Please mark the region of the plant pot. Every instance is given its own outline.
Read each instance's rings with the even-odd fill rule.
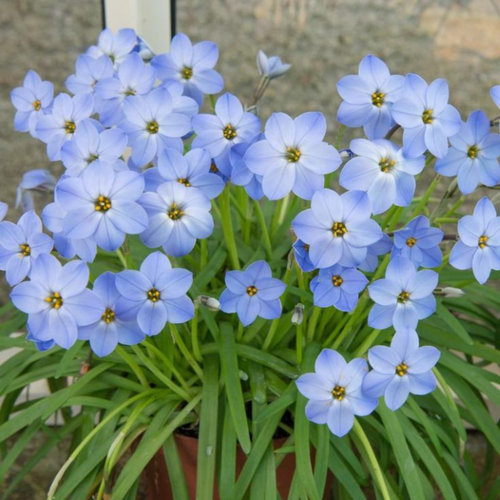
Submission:
[[[161,449],[147,466],[145,473],[147,485],[148,500],[173,500],[174,498],[163,452]],[[196,494],[197,460],[198,452],[198,438],[178,434],[174,435],[180,459],[183,467],[190,499],[195,500]],[[295,454],[286,454],[276,471],[277,483],[277,488],[280,495],[284,500],[288,498],[295,469]],[[236,475],[239,475],[246,461],[246,456],[238,445],[236,457]],[[324,499],[329,498],[333,478],[329,471]],[[274,439],[274,450],[278,449],[283,446],[287,438]],[[217,485],[215,480],[213,499],[219,500]],[[311,456],[314,462],[315,450],[312,450]]]

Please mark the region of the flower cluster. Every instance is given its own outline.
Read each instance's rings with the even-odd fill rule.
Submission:
[[[270,82],[288,72],[291,66],[260,51],[256,59],[261,79],[254,96],[255,104],[247,108],[234,94],[222,93],[225,83],[215,68],[219,49],[210,41],[193,44],[185,34],[175,35],[168,54],[153,55],[131,29],[123,29],[116,34],[104,29],[96,45],[77,58],[75,72],[65,81],[68,92],[53,96],[53,86],[30,70],[22,86],[12,91],[15,128],[46,143],[49,160],[62,162],[65,172],[58,180],[47,169],[26,173],[18,191],[18,203],[25,211],[18,223],[0,222],[0,268],[6,272],[14,305],[27,315],[28,338],[42,351],[56,345],[68,349],[78,340],[86,340],[97,355],[108,356],[119,344],[132,345],[163,332],[167,325],[197,321],[195,307],[201,304],[213,311],[238,315],[240,331],[258,320],[275,320],[262,347],[266,351],[275,339],[289,339],[290,318],[299,331],[307,306],[291,303],[287,292],[299,290],[301,299],[313,309],[309,338],[314,337],[315,320],[325,311],[323,326],[333,317],[338,328],[365,320],[367,329],[395,331],[390,346],[361,344],[369,360],[356,357],[348,362],[326,342],[313,372],[297,378],[298,391],[310,400],[305,410],[310,421],[327,425],[336,436],[344,436],[354,424],[354,417],[372,413],[382,395],[390,409],[397,410],[411,394],[424,395],[437,386],[432,370],[440,355],[435,347],[419,347],[418,324],[436,311],[440,268],[447,263],[459,270],[471,269],[478,282],[486,283],[492,270],[500,270],[500,218],[488,197],[481,199],[472,214],[454,220],[441,204],[432,213],[426,207],[441,176],[454,178],[444,197],[458,208],[463,200],[453,201],[457,189],[466,196],[480,186],[495,187],[500,181],[500,134],[491,132],[491,124],[484,111],[474,111],[464,123],[456,109],[450,105],[448,83],[440,78],[428,84],[418,75],[391,75],[385,63],[371,54],[361,61],[358,74],[343,77],[336,86],[342,100],[337,117],[342,126],[363,127],[365,137],[356,138],[341,152],[328,142],[327,121],[321,112],[307,112],[295,117],[275,112],[262,125],[256,105]],[[207,240],[211,236],[228,251],[224,277],[209,274]],[[200,293],[189,267],[195,251],[204,280],[220,298],[200,296],[193,302],[189,296]],[[269,237],[285,219],[292,231],[279,233],[285,249],[281,254],[270,249]],[[438,176],[423,196],[416,191],[416,181],[427,173],[434,161]],[[34,210],[34,192],[54,190],[54,199],[38,216]],[[253,210],[262,229],[262,249],[251,250]],[[263,213],[259,200],[277,200],[278,208]],[[445,234],[441,225],[458,222],[458,234]],[[213,112],[199,113],[208,93]],[[278,326],[283,310],[290,314],[287,328]],[[441,244],[456,240],[448,256]],[[242,237],[233,235],[236,220]],[[290,285],[291,276],[297,279],[299,288]],[[341,340],[352,331],[346,328],[339,336]],[[402,141],[392,138],[402,128]],[[132,258],[131,243],[140,248]],[[0,221],[7,208],[1,204]],[[272,214],[270,231],[265,225]]]

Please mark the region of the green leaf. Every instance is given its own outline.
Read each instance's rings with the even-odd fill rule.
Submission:
[[[382,419],[386,430],[401,473],[404,480],[405,486],[409,496],[413,500],[425,500],[420,481],[416,465],[413,459],[400,424],[398,419],[394,412],[388,409],[384,402],[380,402],[378,412]]]
[[[213,498],[213,491],[217,444],[217,421],[218,409],[219,369],[218,357],[214,355],[204,357],[204,373],[202,399],[200,417],[200,426],[198,446],[197,477],[196,487],[197,495],[197,500],[209,500]]]
[[[222,436],[219,437],[220,448],[219,489],[220,498],[224,499],[231,498],[230,495],[235,483],[236,467],[236,451],[237,447],[236,436],[232,419],[229,409],[226,404],[224,416]]]
[[[232,326],[228,323],[222,323],[220,326],[220,356],[221,360],[223,377],[225,384],[225,389],[234,426],[238,439],[243,450],[247,454],[250,452],[251,446],[248,424],[242,389],[240,381],[238,362],[234,334]]]
[[[186,482],[183,465],[180,459],[174,435],[171,435],[166,441],[163,447],[163,450],[169,476],[172,487],[174,500],[189,500],[189,494]]]
[[[443,305],[442,301],[438,300],[437,305],[437,314],[450,328],[452,333],[456,333],[463,341],[470,345],[474,344],[469,334],[460,321]]]

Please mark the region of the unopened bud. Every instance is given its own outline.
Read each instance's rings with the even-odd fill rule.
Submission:
[[[201,295],[195,299],[195,303],[201,305],[207,309],[212,312],[216,312],[220,310],[220,302],[216,299],[215,298],[203,295]]]
[[[248,374],[242,370],[239,370],[239,376],[242,381],[248,381]]]
[[[466,293],[461,289],[452,287],[446,287],[441,290],[443,295],[444,296],[448,298],[457,298],[462,296]]]
[[[291,321],[293,325],[299,325],[303,322],[304,316],[304,305],[301,303],[299,303],[295,306]]]
[[[347,148],[339,150],[340,158],[341,156],[342,160],[348,160],[354,157],[354,155],[353,151]]]

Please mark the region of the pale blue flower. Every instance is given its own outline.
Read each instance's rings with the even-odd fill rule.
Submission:
[[[484,196],[477,204],[472,215],[468,215],[460,219],[458,223],[458,232],[460,239],[453,248],[450,257],[450,264],[457,269],[463,270],[472,268],[475,277],[479,283],[484,284],[488,279],[492,270],[500,270],[500,219],[492,202]]]
[[[121,295],[116,304],[116,309],[121,313],[124,320],[136,320],[141,330],[147,335],[155,335],[161,332],[167,322],[174,324],[184,323],[194,317],[194,304],[186,295],[193,282],[192,273],[184,269],[173,269],[167,257],[159,252],[153,252],[143,262],[139,271],[131,270],[126,270],[116,275],[116,286]]]
[[[386,140],[369,141],[365,139],[356,139],[351,142],[350,148],[357,156],[346,163],[341,172],[339,181],[341,186],[349,190],[361,190],[367,192],[374,214],[380,214],[386,211],[393,205],[404,207],[409,206],[413,199],[416,185],[414,176],[420,173],[425,165],[425,159],[423,155],[413,158],[406,157],[402,148],[391,142]]]
[[[144,231],[148,226],[148,217],[143,208],[136,202],[143,192],[144,188],[144,181],[141,175],[135,172],[127,171],[115,173],[111,166],[94,164],[86,168],[81,177],[64,178],[58,183],[55,193],[55,201],[67,211],[63,223],[63,235],[72,239],[83,239],[92,237],[101,248],[108,251],[115,251],[123,244],[126,234],[138,234]]]
[[[42,169],[37,169],[26,172],[17,188],[15,208],[22,208],[23,212],[27,212],[34,209],[34,193],[37,192],[41,193],[54,191],[55,186],[57,181],[53,175],[48,170]]]
[[[99,321],[87,326],[80,327],[78,333],[79,340],[88,340],[92,349],[98,356],[103,357],[108,355],[113,352],[118,344],[129,345],[133,345],[139,343],[144,339],[145,335],[139,327],[136,321],[127,321],[123,319],[125,312],[117,308],[117,302],[121,296],[116,287],[115,280],[115,275],[109,272],[105,272],[94,281],[93,291],[101,301],[101,310],[102,314]]]
[[[254,174],[263,176],[262,183],[264,193],[269,199],[274,200],[283,198],[291,191],[301,198],[310,200],[315,192],[324,187],[324,175],[335,171],[341,163],[340,156],[335,148],[323,141],[326,131],[326,121],[322,113],[314,112],[307,112],[294,119],[283,113],[273,113],[266,123],[265,130],[265,140],[259,141],[252,145],[245,154],[245,160],[248,167]]]
[[[394,324],[395,329],[415,329],[419,321],[426,318],[436,311],[436,300],[433,294],[438,282],[438,274],[430,270],[417,271],[413,263],[404,257],[398,256],[391,260],[387,268],[385,279],[379,279],[369,286],[368,290],[371,298],[375,303],[369,314],[368,325],[377,329],[385,329]]]
[[[291,64],[283,63],[279,56],[268,56],[260,49],[257,55],[257,67],[260,75],[266,77],[270,80],[275,79],[285,74],[291,68]]]
[[[30,70],[25,76],[22,87],[18,87],[11,91],[11,99],[13,104],[17,111],[14,119],[14,129],[21,132],[29,132],[33,137],[37,137],[36,129],[39,119],[50,110],[53,99],[53,83],[46,81],[42,81],[39,75],[34,71]]]
[[[42,223],[40,219],[33,210],[22,215],[17,224],[6,221],[0,222],[0,269],[6,271],[6,279],[11,286],[18,284],[30,274],[33,264],[41,254],[48,254],[52,251],[54,244],[53,240],[47,235],[43,233]]]
[[[295,382],[300,393],[309,400],[305,410],[308,420],[317,424],[327,424],[331,432],[338,437],[342,437],[350,431],[354,424],[354,416],[366,416],[374,411],[378,403],[377,399],[369,397],[363,393],[362,388],[363,381],[368,371],[368,365],[365,359],[356,358],[347,363],[343,357],[336,351],[329,349],[324,349],[317,358],[315,364],[315,372],[302,375]]]
[[[436,79],[429,85],[419,76],[415,74],[410,74],[405,77],[404,90],[404,97],[393,104],[392,109],[392,114],[396,122],[404,128],[403,143],[403,150],[408,157],[415,157],[421,155],[427,150],[438,158],[443,158],[448,150],[448,138],[454,135],[460,130],[461,120],[459,112],[452,106],[448,104],[449,96],[449,88],[445,79]]]
[[[110,29],[104,29],[100,34],[98,38],[98,42],[96,46],[88,47],[87,54],[95,58],[105,55],[109,57],[114,64],[116,66],[120,65],[133,50],[137,43],[137,36],[134,30],[129,28],[125,28],[119,30],[115,36]]]
[[[471,194],[480,183],[490,187],[498,184],[500,180],[500,166],[497,158],[500,154],[500,133],[490,133],[490,121],[486,114],[479,109],[470,114],[466,122],[462,123],[460,131],[450,138],[451,146],[445,156],[437,161],[435,167],[437,173],[447,177],[457,176],[458,186],[462,194]]]
[[[442,253],[439,247],[444,235],[443,231],[434,227],[430,227],[430,223],[428,218],[424,216],[418,216],[409,222],[405,228],[394,233],[394,246],[392,250],[392,257],[400,255],[408,259],[417,267],[421,267],[431,268],[440,266],[442,262]]]
[[[383,234],[382,238],[378,241],[367,247],[367,254],[365,259],[362,263],[357,266],[360,270],[367,272],[375,272],[378,267],[379,263],[379,257],[386,254],[390,252],[393,246],[393,243],[390,237],[385,234]]]
[[[262,176],[254,174],[248,167],[244,156],[249,147],[256,142],[264,138],[263,134],[258,134],[249,142],[236,144],[231,150],[229,156],[232,168],[230,176],[232,183],[239,186],[243,186],[248,195],[255,200],[261,199],[264,195],[262,187]]]
[[[200,42],[193,45],[186,35],[179,33],[172,39],[169,54],[160,54],[153,58],[151,64],[157,71],[159,78],[164,81],[175,80],[181,82],[184,88],[184,95],[191,97],[201,106],[204,94],[215,94],[221,91],[224,86],[223,78],[213,68],[217,62],[218,56],[218,48],[215,43],[207,41]]]
[[[329,189],[322,189],[314,193],[311,203],[311,208],[298,214],[292,223],[295,234],[304,242],[309,245],[309,256],[314,266],[320,268],[326,268],[338,263],[345,267],[355,267],[363,262],[367,255],[367,247],[380,240],[383,234],[379,225],[371,217],[371,208],[367,194],[361,191],[351,191],[340,195]]]
[[[362,389],[368,397],[378,398],[383,395],[388,408],[394,411],[401,407],[406,401],[409,394],[422,395],[428,394],[436,388],[437,382],[432,370],[438,361],[441,353],[435,347],[429,346],[420,347],[417,332],[411,329],[396,332],[389,347],[385,346],[375,346],[368,351],[368,358],[373,370],[369,372],[363,380]]]
[[[320,270],[318,275],[311,281],[310,288],[314,295],[314,305],[320,307],[324,308],[332,306],[341,311],[350,312],[356,307],[359,295],[364,289],[368,283],[367,278],[360,272],[353,268],[346,268],[337,264],[332,267]]]
[[[79,124],[82,120],[89,118],[94,111],[94,101],[92,95],[88,94],[81,94],[77,95],[72,98],[66,94],[59,94],[54,100],[51,113],[45,115],[39,119],[36,129],[37,137],[42,141],[47,144],[47,154],[50,160],[54,161],[60,159],[60,151],[63,144],[72,139]]]
[[[310,246],[306,244],[301,240],[297,239],[293,246],[296,261],[300,268],[304,272],[310,272],[317,268],[314,265],[311,261],[309,256],[309,252]]]
[[[337,116],[339,122],[349,127],[363,127],[366,135],[369,139],[378,139],[383,138],[394,124],[391,112],[392,104],[401,97],[404,80],[404,76],[390,74],[389,70],[385,63],[373,55],[368,55],[360,62],[358,75],[351,75],[343,77],[337,84],[337,90],[344,101],[340,105]]]
[[[62,266],[56,258],[48,254],[41,254],[34,263],[30,277],[30,281],[23,282],[16,286],[11,293],[12,302],[19,309],[29,315],[27,325],[30,334],[33,340],[45,342],[53,341],[67,350],[77,341],[78,328],[94,323],[101,317],[102,311],[101,301],[92,291],[86,288],[89,280],[89,270],[86,264],[80,261],[72,261]]]
[[[88,93],[90,94],[94,93],[96,84],[102,79],[108,78],[112,77],[114,72],[112,63],[109,57],[104,55],[96,59],[88,55],[83,54],[77,57],[75,74],[69,76],[66,81],[66,86],[69,91],[75,95]]]
[[[242,271],[227,271],[225,278],[225,283],[227,287],[222,293],[219,299],[221,310],[227,313],[236,313],[244,326],[250,325],[258,316],[270,320],[281,317],[282,306],[279,298],[284,292],[287,285],[280,280],[272,277],[272,272],[268,263],[264,261],[256,261]]]

